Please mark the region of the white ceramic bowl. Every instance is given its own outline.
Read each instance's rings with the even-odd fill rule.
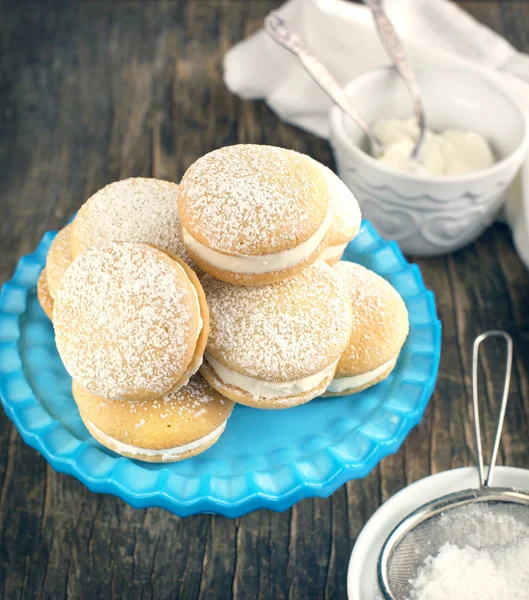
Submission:
[[[420,256],[441,255],[462,247],[475,239],[492,223],[502,203],[504,193],[518,171],[529,149],[529,129],[518,99],[513,97],[500,85],[498,76],[483,71],[433,68],[417,71],[429,127],[435,131],[451,128],[465,129],[480,133],[488,139],[498,159],[492,166],[475,173],[461,176],[443,176],[406,174],[378,162],[368,152],[368,143],[362,131],[337,107],[332,108],[330,115],[331,143],[334,149],[339,174],[357,197],[364,216],[372,222],[383,237],[396,240],[404,252]],[[387,67],[365,73],[348,84],[344,91],[366,121],[372,124],[381,119],[410,117],[413,113],[409,93],[393,68]]]
[[[428,502],[450,493],[479,486],[478,468],[470,467],[457,469],[437,474],[423,479],[405,488],[385,502],[372,516],[363,529],[353,549],[348,570],[347,587],[349,600],[375,600],[379,597],[376,572],[378,557],[384,542],[396,525],[411,512]],[[495,467],[493,485],[499,487],[514,487],[524,490],[529,490],[529,470],[509,467]]]

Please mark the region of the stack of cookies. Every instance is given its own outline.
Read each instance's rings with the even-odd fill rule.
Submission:
[[[333,172],[307,156],[278,147],[239,145],[219,149],[195,161],[178,185],[153,179],[129,179],[108,185],[89,199],[80,209],[72,224],[60,231],[51,246],[38,286],[40,304],[54,323],[58,352],[73,381],[73,395],[87,429],[101,444],[124,456],[155,462],[180,460],[199,454],[218,440],[236,402],[260,409],[284,409],[302,404],[322,395],[336,396],[358,392],[385,378],[392,371],[409,329],[405,304],[389,283],[361,266],[338,260],[360,228],[360,211],[354,196]]]

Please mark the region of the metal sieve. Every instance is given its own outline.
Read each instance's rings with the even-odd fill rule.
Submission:
[[[473,345],[472,368],[472,392],[480,487],[456,492],[427,503],[410,514],[395,527],[384,543],[378,559],[377,572],[380,590],[385,600],[409,600],[412,583],[425,559],[429,556],[435,557],[446,542],[462,548],[468,546],[481,550],[497,550],[517,543],[529,535],[529,493],[515,488],[495,488],[491,486],[507,404],[512,362],[513,345],[511,336],[504,331],[494,330],[483,333],[476,338]],[[489,467],[485,476],[482,439],[479,412],[478,383],[479,349],[481,343],[491,337],[502,337],[506,342],[506,358],[504,384],[499,418]]]

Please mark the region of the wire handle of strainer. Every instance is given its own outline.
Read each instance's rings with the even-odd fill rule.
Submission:
[[[507,406],[513,355],[513,344],[512,337],[506,332],[502,330],[491,330],[481,334],[474,340],[472,358],[472,391],[476,441],[478,458],[478,464],[480,484],[480,488],[490,487],[500,445],[503,426]],[[482,436],[480,420],[478,384],[479,352],[481,344],[487,339],[492,337],[500,337],[504,339],[506,343],[506,354],[505,371],[502,396],[498,421],[493,448],[488,470],[486,477],[485,475]]]

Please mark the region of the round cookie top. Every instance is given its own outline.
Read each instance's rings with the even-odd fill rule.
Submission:
[[[72,254],[74,258],[81,252],[91,247],[101,245],[110,241],[143,242],[152,244],[176,254],[193,268],[193,264],[184,247],[177,205],[178,184],[150,178],[130,178],[109,184],[97,192],[84,203],[73,222],[72,239]]]
[[[220,252],[255,256],[271,254],[295,248],[316,233],[325,220],[328,208],[328,193],[324,178],[316,166],[311,164],[302,157],[282,148],[257,145],[236,145],[218,149],[204,156],[191,165],[182,179],[178,202],[182,223],[191,236],[204,245]]]
[[[376,369],[397,356],[405,342],[409,329],[408,314],[404,301],[390,283],[375,273],[357,264],[346,261],[340,261],[333,267],[349,292],[353,309],[353,323],[349,342],[338,363],[336,375],[354,376]]]
[[[279,283],[257,287],[246,287],[234,286],[206,276],[202,282],[210,311],[210,334],[206,351],[228,368],[248,376],[268,381],[283,382],[303,378],[320,372],[338,359],[349,339],[351,324],[351,308],[349,299],[336,274],[329,266],[321,261],[317,261],[301,273]]]
[[[344,182],[329,168],[318,161],[307,155],[302,155],[318,167],[325,179],[327,185],[329,197],[329,208],[333,217],[333,222],[325,241],[330,245],[336,245],[349,242],[358,233],[361,223],[361,213],[359,205],[354,195]]]
[[[49,292],[52,298],[56,298],[56,293],[61,279],[72,260],[71,255],[71,236],[72,224],[69,224],[58,232],[51,244],[49,248],[46,260],[46,270]]]
[[[170,390],[185,372],[192,359],[201,325],[196,290],[182,267],[165,253],[146,244],[132,243],[109,243],[83,252],[75,259],[65,273],[60,283],[53,317],[58,351],[69,374],[88,390],[106,398],[129,400],[145,400],[158,397]]]
[[[195,375],[185,386],[176,391],[172,391],[157,399],[146,401],[122,401],[108,400],[89,392],[74,380],[72,386],[73,395],[81,413],[101,431],[121,442],[142,448],[161,450],[182,446],[193,442],[209,434],[228,419],[235,403],[219,395],[200,375]]]

